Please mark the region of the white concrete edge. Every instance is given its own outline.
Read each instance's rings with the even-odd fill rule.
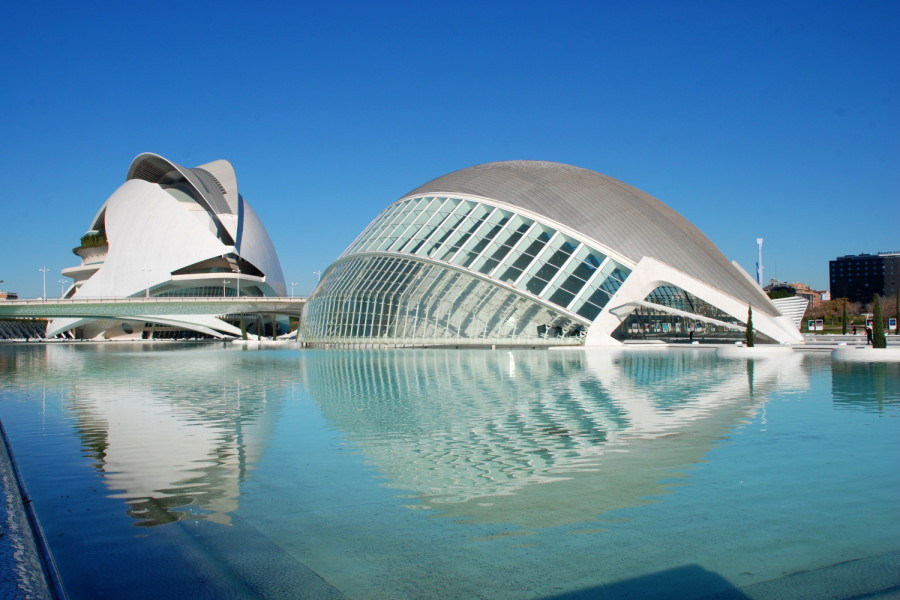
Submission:
[[[599,347],[619,345],[619,341],[610,336],[633,310],[636,302],[642,302],[656,287],[666,284],[678,287],[712,305],[742,322],[746,322],[748,304],[684,273],[654,258],[644,257],[588,329],[585,346]],[[782,344],[798,343],[804,341],[799,329],[770,302],[768,308],[779,316],[773,316],[758,310],[754,311],[753,318],[754,329]]]

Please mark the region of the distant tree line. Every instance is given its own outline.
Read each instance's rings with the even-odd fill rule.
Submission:
[[[865,314],[874,314],[874,296],[873,301],[868,303],[854,302],[849,302],[847,298],[838,298],[822,302],[816,307],[809,306],[803,318],[813,319],[811,318],[823,319],[826,323],[834,325],[841,324],[845,308],[851,322],[855,320],[861,323],[861,317]],[[897,304],[896,299],[881,298],[882,313],[884,318],[897,317]]]
[[[842,333],[848,333],[852,326],[865,327],[865,315],[872,317],[874,321],[880,321],[880,325],[885,333],[900,334],[900,316],[898,316],[898,306],[900,306],[900,292],[896,292],[893,298],[875,295],[870,303],[851,302],[846,298],[837,298],[819,303],[814,307],[809,305],[804,316],[804,327],[807,320],[812,319],[822,319],[826,325],[833,327],[840,327]],[[888,321],[891,317],[897,319],[896,328],[889,328]]]

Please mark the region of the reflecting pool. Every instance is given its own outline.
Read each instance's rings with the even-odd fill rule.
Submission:
[[[9,345],[0,347],[0,413],[70,598],[588,598],[593,597],[698,598],[721,593],[730,598],[853,597],[900,586],[900,364],[832,362],[829,355],[790,353],[772,359],[725,360],[708,350],[638,351],[419,350],[243,350],[220,345],[109,344]]]

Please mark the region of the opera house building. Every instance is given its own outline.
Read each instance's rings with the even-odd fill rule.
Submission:
[[[743,335],[750,309],[757,340],[789,344],[803,340],[795,323],[782,314],[745,270],[726,259],[713,243],[681,215],[653,197],[622,182],[589,170],[552,162],[512,161],[477,165],[439,177],[406,194],[379,214],[326,271],[308,300],[300,337],[313,345],[439,345],[608,346],[636,337],[691,337]]]
[[[230,162],[219,160],[193,168],[185,168],[155,154],[145,153],[135,158],[128,170],[126,181],[103,203],[74,252],[81,260],[81,264],[64,270],[62,274],[73,279],[73,284],[65,294],[67,298],[100,298],[150,296],[285,296],[285,286],[281,267],[274,247],[261,221],[239,192],[235,172]],[[132,322],[110,319],[57,318],[48,324],[47,337],[69,332],[77,337],[153,337],[156,333],[189,332],[211,336],[240,335],[241,331],[229,315],[179,315],[151,316]]]

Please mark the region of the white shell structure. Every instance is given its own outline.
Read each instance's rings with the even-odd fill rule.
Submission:
[[[743,333],[751,309],[754,329],[770,342],[787,343],[803,341],[799,331],[740,267],[728,261],[708,238],[676,211],[636,188],[590,170],[552,162],[510,161],[473,166],[438,178],[410,192],[386,208],[325,272],[307,304],[302,335],[307,342],[329,344],[452,345],[456,344],[553,345],[616,345],[629,338],[723,335]]]
[[[285,286],[281,267],[274,247],[262,223],[238,191],[236,175],[231,164],[222,159],[190,169],[182,167],[158,155],[147,153],[134,158],[125,181],[104,203],[91,223],[88,233],[74,252],[82,258],[82,264],[62,271],[75,282],[65,296],[69,298],[102,298],[147,296],[236,296],[268,296],[285,296]],[[80,327],[83,337],[139,335],[145,324],[135,323],[123,329],[119,323],[95,319],[55,319],[48,326],[47,337]],[[225,331],[233,333],[235,327],[211,314],[177,318],[179,326],[207,334]]]

